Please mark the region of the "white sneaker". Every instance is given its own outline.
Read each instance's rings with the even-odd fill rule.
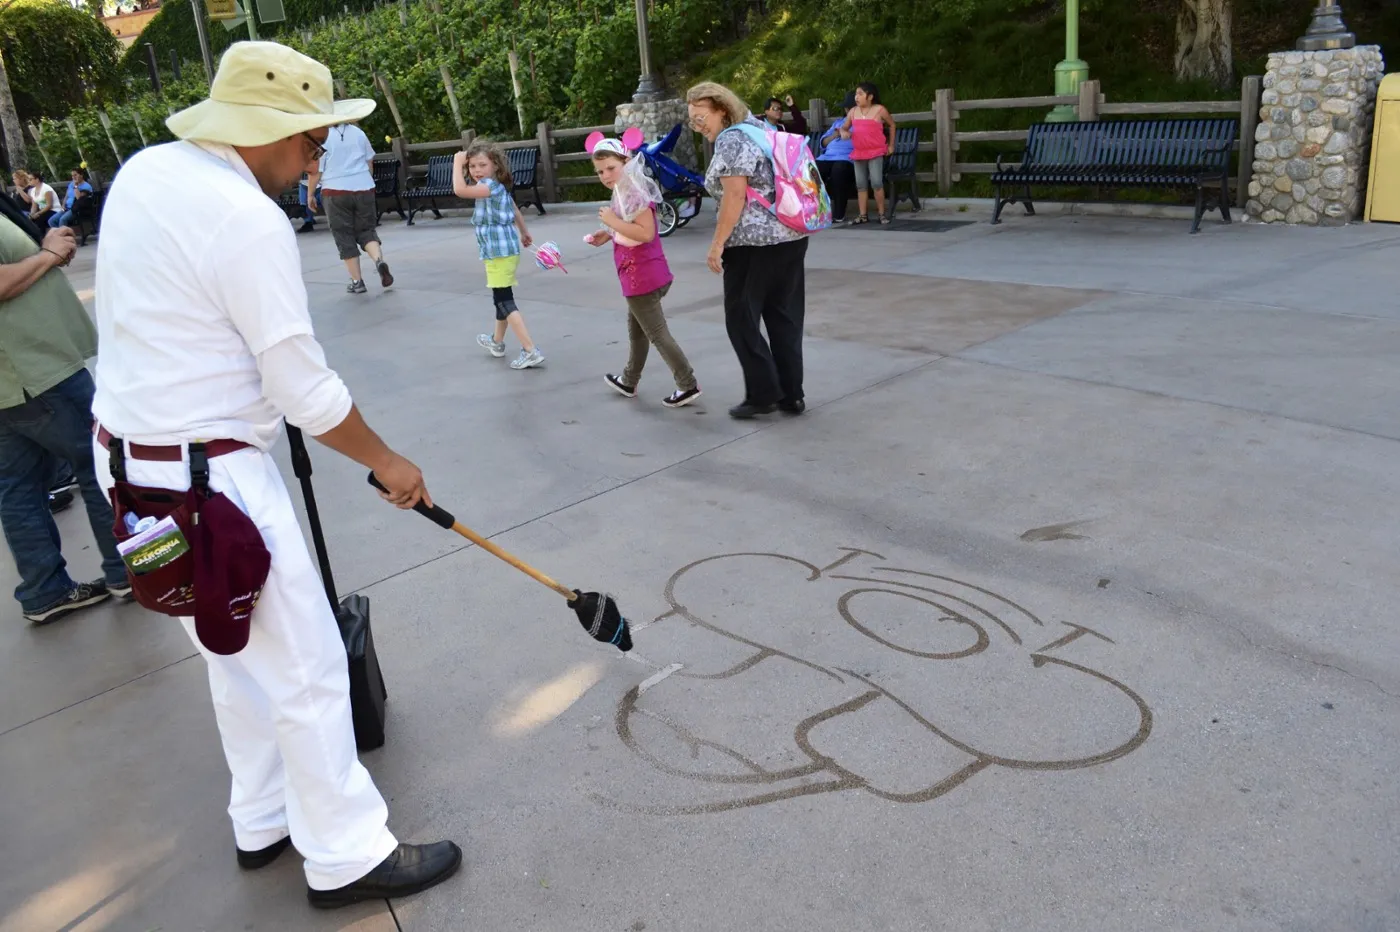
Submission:
[[[545,360],[544,356],[537,347],[528,351],[522,349],[520,355],[509,364],[512,369],[521,370],[538,366],[542,364]]]
[[[477,338],[477,344],[487,350],[493,357],[500,358],[504,357],[506,353],[505,345],[503,342],[497,343],[489,334],[480,334]]]

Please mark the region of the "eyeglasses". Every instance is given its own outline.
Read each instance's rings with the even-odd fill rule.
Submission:
[[[700,115],[696,115],[689,118],[689,125],[696,130],[701,130],[703,129],[708,118],[708,114],[702,114]]]
[[[308,161],[318,161],[325,155],[326,151],[325,146],[309,135],[309,132],[303,132],[301,135],[313,144],[313,153]]]

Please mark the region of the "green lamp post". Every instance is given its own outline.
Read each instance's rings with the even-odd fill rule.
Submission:
[[[1082,82],[1089,78],[1089,65],[1079,57],[1079,0],[1065,0],[1066,32],[1066,58],[1055,66],[1055,96],[1076,95]],[[1068,122],[1078,119],[1077,108],[1072,105],[1058,105],[1046,117],[1046,122]]]

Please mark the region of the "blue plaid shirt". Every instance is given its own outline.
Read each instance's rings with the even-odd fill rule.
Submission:
[[[503,258],[520,254],[522,248],[519,234],[515,226],[515,205],[511,194],[500,181],[494,178],[489,178],[479,182],[489,187],[491,193],[487,199],[476,199],[472,216],[475,226],[480,260]]]

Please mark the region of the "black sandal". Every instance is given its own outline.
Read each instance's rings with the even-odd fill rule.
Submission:
[[[856,219],[852,221],[852,225],[865,224],[869,222],[869,218],[868,215],[859,215]]]

